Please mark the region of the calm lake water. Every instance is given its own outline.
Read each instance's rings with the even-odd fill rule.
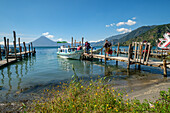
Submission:
[[[13,64],[7,67],[0,69],[0,101],[2,101],[9,100],[5,97],[9,97],[13,98],[14,93],[15,94],[22,89],[26,89],[27,88],[31,89],[32,88],[30,87],[47,85],[51,83],[55,83],[57,84],[61,81],[65,81],[70,80],[73,74],[72,65],[73,65],[75,69],[78,76],[86,79],[91,78],[89,77],[96,78],[99,76],[106,76],[110,78],[114,78],[114,84],[117,85],[129,85],[129,82],[137,82],[141,84],[150,80],[151,80],[163,79],[163,69],[159,68],[144,66],[141,67],[141,71],[136,69],[134,65],[131,65],[131,68],[129,72],[127,71],[126,67],[127,67],[126,63],[120,62],[119,62],[118,66],[115,65],[115,61],[108,61],[106,66],[103,62],[97,61],[88,61],[72,60],[64,59],[57,57],[56,52],[57,52],[57,48],[52,48],[48,47],[50,48],[36,48],[36,52],[37,52],[35,57],[30,57],[26,58],[19,62]],[[127,50],[128,47],[121,47],[121,49],[125,48]],[[168,73],[169,75],[170,71],[168,68]],[[117,48],[116,46],[112,49]],[[158,59],[154,59],[152,60],[156,60]],[[170,75],[167,76],[170,77]]]

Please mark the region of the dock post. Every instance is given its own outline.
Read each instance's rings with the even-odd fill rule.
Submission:
[[[17,42],[13,41],[14,47],[15,58],[17,61],[16,49],[16,43]]]
[[[166,60],[164,58],[163,63],[163,67],[164,73],[164,77],[167,77],[167,71]]]
[[[75,39],[74,45],[76,48],[76,41]]]
[[[84,36],[83,38],[82,36],[82,48],[83,46]]]
[[[93,55],[93,47],[91,47],[91,55]]]
[[[7,62],[8,64],[7,53],[7,48],[6,37],[4,37],[4,45],[5,53]]]
[[[22,46],[19,46],[20,52],[20,59],[22,59],[22,55],[21,54],[22,50]]]
[[[79,46],[81,46],[81,41],[79,41]]]
[[[106,63],[106,47],[105,50],[105,56],[104,61],[105,59],[105,65]]]
[[[26,50],[27,52],[25,42],[23,42],[25,52],[24,56],[27,56],[26,53],[27,55]]]
[[[0,60],[2,60],[1,51],[1,44],[0,47]]]
[[[14,37],[14,52],[16,53],[16,33],[17,32],[13,31]],[[16,54],[15,55],[16,58]]]
[[[72,36],[71,47],[73,47],[73,38]]]
[[[33,54],[33,46],[31,41],[31,48]]]
[[[103,48],[101,48],[101,56],[103,53]],[[101,57],[101,61],[102,63],[102,59]]]
[[[29,46],[29,55],[31,55],[30,48],[30,43]]]
[[[9,50],[9,39],[7,39],[7,52],[6,56],[7,62],[8,64],[8,60]]]
[[[127,69],[130,69],[130,60],[131,52],[131,48],[132,44],[129,44],[128,55],[128,56]]]
[[[117,58],[119,54],[119,47],[120,43],[118,42],[117,54]],[[118,61],[116,61],[116,67],[118,65]]]

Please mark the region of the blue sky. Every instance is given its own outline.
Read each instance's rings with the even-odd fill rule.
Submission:
[[[115,35],[122,33],[129,32],[139,27],[146,25],[157,25],[170,23],[170,13],[169,15],[170,7],[170,0],[0,0],[0,42],[2,42],[5,35],[11,41],[13,40],[12,33],[14,29],[17,33],[17,37],[21,37],[21,41],[29,42],[34,40],[39,37],[43,34],[53,40],[65,40],[70,41],[72,36],[78,40],[81,40],[82,35],[86,40],[91,41],[95,41],[106,38],[110,36]]]

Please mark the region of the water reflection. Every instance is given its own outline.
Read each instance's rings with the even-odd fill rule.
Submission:
[[[20,90],[21,88],[22,79],[24,76],[28,76],[27,75],[30,70],[34,70],[33,67],[34,63],[36,59],[35,57],[30,58],[31,57],[26,58],[21,61],[15,63],[6,67],[0,69],[0,71],[1,77],[0,75],[1,81],[0,86],[4,87],[1,89],[4,90],[6,96],[10,94],[11,92],[12,94],[12,90],[18,90],[16,89]]]

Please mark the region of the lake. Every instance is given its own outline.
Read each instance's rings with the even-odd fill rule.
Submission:
[[[141,88],[146,87],[148,86],[142,85],[143,83],[153,80],[163,79],[163,70],[160,68],[151,67],[145,66],[141,66],[141,70],[139,70],[135,69],[135,65],[131,65],[130,71],[127,71],[126,67],[127,67],[126,63],[122,62],[119,62],[118,66],[114,65],[117,63],[114,61],[107,61],[107,65],[104,65],[104,62],[96,61],[88,61],[72,60],[64,59],[57,57],[56,52],[57,52],[57,48],[51,47],[48,47],[44,48],[36,48],[36,56],[26,58],[21,61],[14,63],[13,64],[8,66],[1,69],[0,70],[0,92],[1,98],[0,96],[0,101],[6,101],[15,100],[15,94],[23,89],[28,89],[32,92],[31,88],[33,88],[36,93],[35,86],[40,87],[44,86],[48,86],[48,84],[58,84],[62,81],[65,81],[70,80],[73,74],[72,66],[74,66],[76,73],[79,77],[83,77],[85,80],[89,80],[89,78],[96,78],[99,76],[103,77],[106,76],[111,79],[114,78],[114,84],[118,86],[127,86],[131,89],[133,89],[130,85],[131,81],[132,83],[136,82],[141,84]],[[125,48],[127,50],[128,47],[120,47],[121,49]],[[168,73],[170,73],[170,71],[168,68]],[[114,48],[112,49],[116,48],[118,47],[112,47]],[[155,60],[159,60],[157,59],[152,59]],[[170,75],[167,76],[170,77]],[[27,94],[27,92],[24,93]]]

